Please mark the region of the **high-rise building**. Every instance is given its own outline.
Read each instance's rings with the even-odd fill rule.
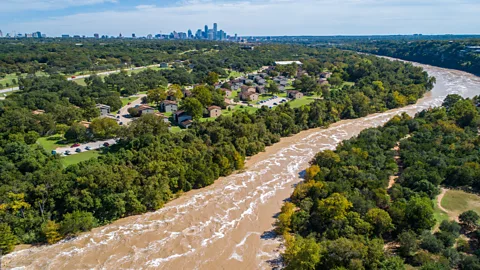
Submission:
[[[216,40],[218,39],[217,36],[218,35],[217,30],[217,23],[214,23],[213,26],[213,34],[214,38],[212,39]]]
[[[189,29],[188,32],[188,39],[192,39],[193,37],[192,31]]]
[[[4,37],[3,36],[3,34],[1,30],[0,31],[0,38]]]
[[[204,38],[207,39],[208,39],[208,34],[209,30],[207,25],[205,25],[204,30]]]
[[[136,34],[134,33],[132,33],[132,38],[136,38]]]
[[[62,38],[68,38],[71,37],[67,34],[64,34],[63,33]]]
[[[95,33],[94,36],[94,38],[98,39],[99,38],[99,34],[97,33]]]
[[[213,40],[214,38],[214,33],[213,29],[209,29],[208,32],[207,39],[209,40]]]
[[[202,38],[202,30],[200,29],[198,29],[195,35],[195,38],[199,39]]]

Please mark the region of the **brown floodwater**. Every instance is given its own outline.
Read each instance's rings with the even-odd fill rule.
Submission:
[[[406,112],[412,115],[424,109],[440,105],[447,94],[456,93],[469,97],[480,93],[480,78],[467,73],[423,65],[419,65],[438,79],[434,89],[414,105],[373,115],[358,119],[341,121],[332,125],[326,129],[312,129],[287,138],[248,160],[244,171],[219,179],[212,186],[189,192],[157,211],[121,219],[109,225],[97,228],[74,239],[66,240],[51,246],[32,247],[14,252],[2,258],[2,269],[202,269],[269,269],[279,257],[281,241],[272,234],[274,216],[279,212],[283,202],[292,194],[294,185],[300,182],[302,171],[308,167],[308,163],[317,152],[327,149],[334,149],[339,142],[356,135],[364,129],[382,125],[395,115]]]

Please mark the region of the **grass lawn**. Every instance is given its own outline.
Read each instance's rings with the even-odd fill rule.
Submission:
[[[122,107],[127,105],[127,104],[136,100],[137,99],[139,98],[137,97],[122,97],[121,99],[122,103]]]
[[[208,117],[206,118],[200,118],[199,121],[202,122],[211,122],[215,121],[216,117]]]
[[[83,78],[76,80],[73,81],[82,86],[86,86],[85,79]]]
[[[42,137],[37,140],[37,144],[41,145],[47,152],[52,152],[50,151],[54,150],[59,147],[63,147],[67,145],[68,144],[62,144],[61,141],[63,140],[63,136],[57,134],[49,137]]]
[[[241,110],[245,111],[249,113],[253,113],[257,111],[259,109],[255,107],[249,107],[245,105],[240,105],[236,105],[234,109],[229,111],[227,110],[222,110],[222,115],[226,116],[230,116],[232,115],[234,111],[241,111]],[[241,107],[243,106],[243,108]]]
[[[173,126],[170,128],[170,132],[175,133],[181,132],[183,130],[178,126]]]
[[[92,151],[88,151],[72,155],[61,158],[61,160],[62,164],[66,167],[70,165],[76,164],[90,159],[93,158],[100,156],[100,152],[96,150],[90,150]]]
[[[447,220],[449,219],[448,214],[438,208],[437,201],[436,197],[434,200],[432,200],[434,207],[434,217],[437,222],[438,223],[434,226],[433,231],[436,231],[443,220]]]
[[[302,106],[307,105],[315,101],[315,99],[318,99],[318,96],[305,96],[299,99],[295,99],[295,100],[289,102],[290,106],[293,108],[297,108]]]
[[[2,85],[0,88],[0,89],[7,88],[6,85],[8,82],[9,86],[10,87],[17,86],[18,84],[18,77],[15,73],[10,73],[12,74],[7,74],[4,78],[0,79],[0,84]],[[48,74],[42,71],[38,71],[37,73],[36,71],[36,76],[48,76]],[[21,75],[21,77],[25,77],[28,75],[25,73]],[[12,80],[16,79],[17,83],[15,84],[13,84]]]
[[[480,214],[480,196],[473,194],[467,193],[463,191],[455,190],[448,190],[444,196],[441,203],[442,207],[451,212],[451,215],[454,215],[455,217],[468,210],[473,210],[479,214]]]

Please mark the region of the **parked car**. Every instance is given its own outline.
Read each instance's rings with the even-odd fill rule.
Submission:
[[[118,114],[116,118],[120,118],[120,114],[119,116]]]
[[[71,151],[67,150],[67,152],[66,150],[64,154],[66,155],[70,155],[71,153]]]
[[[275,104],[275,106],[279,104],[275,103],[273,103],[274,106]]]
[[[82,150],[79,148],[78,147],[75,151],[75,152],[80,153]]]
[[[119,125],[123,125],[123,122],[120,122]]]
[[[91,148],[90,146],[86,146],[85,148],[87,151],[92,149]]]
[[[247,106],[252,107],[253,107],[253,104],[250,104]]]
[[[56,150],[52,150],[51,153],[52,155],[56,155],[57,154]]]
[[[80,144],[76,143],[72,145],[71,148],[75,148],[80,146]]]
[[[127,102],[127,105],[131,105],[130,101],[128,104]]]
[[[72,79],[75,79],[77,77],[75,76],[71,76]]]
[[[107,142],[106,142],[102,145],[105,147],[109,147],[111,145]]]

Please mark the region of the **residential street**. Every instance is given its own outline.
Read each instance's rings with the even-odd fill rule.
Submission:
[[[141,104],[142,97],[144,97],[147,95],[145,94],[141,94],[137,95],[134,95],[139,98],[133,101],[129,103],[131,104],[123,107],[119,110],[119,113],[114,117],[120,121],[117,122],[119,123],[123,123],[123,125],[127,125],[134,119],[132,118],[131,118],[128,112],[128,109],[136,106]],[[117,118],[115,117],[119,116],[119,118]]]

